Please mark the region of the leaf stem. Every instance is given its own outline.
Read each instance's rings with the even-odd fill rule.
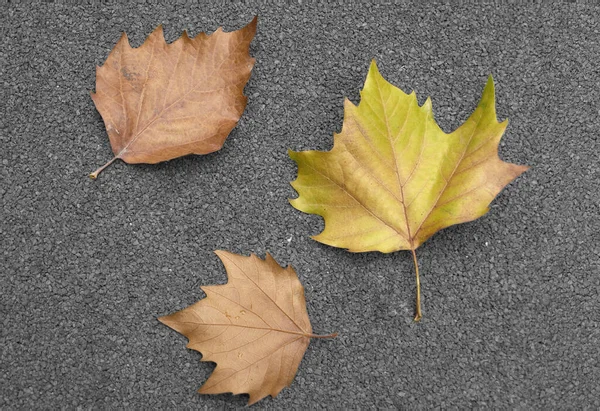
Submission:
[[[328,339],[337,337],[339,333],[335,332],[327,335],[306,334],[305,336],[312,338]]]
[[[95,171],[93,173],[89,174],[89,177],[92,179],[96,179],[101,172],[115,161],[118,157],[116,156],[114,157],[104,165],[99,168]]]
[[[415,268],[416,278],[416,314],[414,320],[415,322],[419,322],[422,318],[421,305],[421,297],[420,286],[419,269],[416,254],[414,249],[411,249],[414,264]]]

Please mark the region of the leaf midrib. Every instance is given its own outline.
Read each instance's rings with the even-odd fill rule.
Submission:
[[[224,326],[229,327],[234,327],[252,329],[260,330],[271,331],[289,334],[302,336],[303,337],[311,338],[314,334],[310,333],[281,329],[277,328],[249,326],[240,324],[228,323],[202,323],[190,321],[178,321],[178,323],[183,324],[189,324],[207,326],[216,326],[220,327]]]
[[[392,149],[394,169],[402,200],[401,202],[404,214],[404,217],[407,231],[408,239],[411,249],[414,249],[414,238],[411,233],[407,209],[405,202],[404,190],[404,186],[401,182],[398,166],[395,145],[395,140],[397,139],[392,140],[390,127],[386,110],[386,106],[387,102],[383,100],[383,95],[380,88],[379,79],[377,79],[376,82],[377,88],[381,103],[382,103],[383,115],[386,127],[388,140]],[[397,134],[398,137],[404,130],[408,121],[409,112],[412,106],[414,100],[411,99],[407,108],[405,118],[403,123]],[[424,134],[425,133],[427,124],[426,122]],[[408,180],[404,182],[406,184]]]
[[[415,250],[414,241],[419,233],[424,224],[432,213],[456,172],[465,157],[472,140],[480,124],[481,116],[477,120],[469,139],[465,145],[465,148],[460,158],[456,163],[454,168],[448,178],[444,177],[445,183],[431,207],[415,231],[413,236],[411,233],[408,212],[405,202],[404,191],[404,186],[408,183],[408,179],[402,184],[400,180],[396,152],[394,143],[391,137],[391,133],[389,125],[388,117],[386,113],[386,106],[387,102],[383,100],[383,97],[379,81],[377,78],[376,82],[378,93],[382,104],[383,116],[386,126],[388,140],[390,144],[394,158],[393,161],[396,173],[398,184],[402,199],[401,203],[403,208],[409,242],[412,250]],[[407,123],[409,111],[412,106],[412,98],[406,112],[404,123],[396,135],[398,135],[403,131]],[[425,124],[424,140],[429,118],[429,114],[428,112]],[[460,195],[453,198],[453,201],[458,198],[463,197]],[[412,198],[411,204],[416,199]],[[414,169],[411,173],[411,178],[414,171]]]
[[[300,330],[305,334],[303,328],[298,325],[295,320],[272,299],[270,295],[265,292],[242,268],[232,259],[224,254],[220,254],[238,268],[246,277],[250,281],[266,296],[277,309],[281,312]],[[257,273],[261,273],[260,272],[257,266]],[[267,325],[268,323],[264,319],[263,320]],[[258,316],[262,319],[262,316]],[[256,266],[256,261],[255,264]]]
[[[444,176],[445,183],[444,186],[433,203],[431,207],[417,228],[415,232],[415,238],[420,231],[424,224],[435,209],[440,199],[446,190],[450,182],[453,178],[459,166],[462,162],[465,157],[471,143],[476,132],[479,127],[482,115],[477,120],[469,139],[465,145],[465,148],[460,158],[456,163],[454,168],[450,174],[447,178]],[[453,200],[461,197],[465,194],[463,193],[460,195],[455,197]],[[467,120],[468,122],[473,116]],[[478,108],[476,108],[476,113]]]

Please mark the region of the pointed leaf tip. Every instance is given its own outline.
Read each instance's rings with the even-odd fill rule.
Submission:
[[[371,61],[367,77],[371,76],[372,75],[377,75],[381,76],[375,59],[374,57]]]
[[[151,42],[152,41],[156,41],[161,42],[166,44],[164,36],[163,24],[159,24],[151,33],[146,39],[144,42],[143,46],[147,43]]]
[[[429,111],[433,110],[432,109],[432,101],[430,96],[428,96],[423,104],[423,106],[422,107]],[[416,94],[415,97],[416,99]]]
[[[126,48],[131,49],[131,45],[130,45],[128,37],[126,33],[127,32],[122,32],[121,36],[118,41],[117,43],[117,47],[120,43],[121,44]],[[102,65],[104,66],[106,63],[106,62]]]
[[[288,150],[288,155],[291,159],[297,163],[298,161],[298,155],[300,152],[289,149]]]
[[[484,96],[487,99],[491,98],[493,101],[495,98],[495,83],[492,75],[490,74],[487,79],[482,96],[482,100]]]
[[[497,121],[495,97],[495,83],[491,74],[490,74],[486,82],[481,98],[479,102],[478,107],[484,110],[484,115],[488,115],[492,116],[495,121]]]
[[[226,256],[230,254],[228,251],[220,249],[218,249],[213,251],[221,260]]]
[[[242,30],[249,32],[254,36],[256,32],[257,28],[257,25],[258,17],[256,14],[254,17]]]

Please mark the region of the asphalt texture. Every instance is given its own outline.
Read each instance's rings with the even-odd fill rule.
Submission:
[[[306,290],[308,310],[315,333],[340,332],[335,340],[312,340],[292,385],[254,408],[399,408],[598,409],[600,405],[600,160],[600,6],[562,2],[553,4],[457,5],[415,2],[383,5],[251,4],[116,4],[6,3],[0,10],[0,120],[2,265],[0,275],[0,409],[84,408],[205,409],[244,407],[248,396],[196,394],[215,366],[200,362],[201,354],[184,348],[188,340],[156,320],[202,298],[200,285],[223,283],[227,276],[213,250],[222,249],[244,254],[270,252],[282,265],[293,264]],[[484,218],[438,232],[419,249],[424,315],[422,323],[413,323],[415,283],[410,252],[352,254],[309,239],[324,227],[321,217],[301,213],[289,206],[296,169],[286,150],[330,149],[333,133],[341,129],[345,96],[356,103],[372,57],[376,58],[383,76],[406,91],[416,90],[421,102],[431,95],[436,119],[447,133],[460,125],[475,108],[489,74],[496,80],[498,118],[511,120],[499,149],[502,159],[532,168],[501,192]],[[89,94],[95,85],[95,66],[102,64],[124,30],[135,47],[161,22],[168,42],[175,40],[185,28],[193,34],[223,26],[228,32],[246,25],[256,13],[259,17],[258,32],[250,50],[257,62],[245,91],[249,98],[246,110],[221,151],[205,156],[190,156],[155,165],[112,164],[95,182],[86,176],[112,157],[106,132]]]

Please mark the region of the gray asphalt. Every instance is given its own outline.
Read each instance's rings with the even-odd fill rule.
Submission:
[[[447,5],[414,1],[393,5],[322,6],[295,3],[285,6],[248,5],[60,4],[6,4],[0,10],[0,120],[2,265],[0,275],[0,408],[231,408],[245,406],[247,396],[203,396],[196,393],[215,365],[200,362],[201,354],[185,349],[186,339],[155,319],[201,299],[200,285],[225,282],[225,271],[212,251],[221,248],[242,254],[271,252],[280,263],[294,265],[306,290],[309,314],[316,333],[340,332],[338,339],[312,341],[292,385],[274,399],[264,399],[255,408],[462,408],[541,409],[600,408],[600,168],[599,163],[600,107],[600,6],[571,3],[516,5]],[[414,276],[409,252],[352,254],[310,240],[324,225],[319,217],[298,212],[288,204],[296,169],[285,150],[328,149],[342,124],[344,96],[356,102],[372,57],[377,59],[382,75],[405,91],[416,90],[421,102],[431,95],[437,121],[447,133],[463,122],[474,109],[490,72],[495,77],[499,118],[511,119],[500,150],[502,159],[533,167],[499,195],[488,214],[477,221],[443,230],[418,249],[422,273],[424,320],[413,324]],[[257,61],[247,89],[248,108],[221,151],[207,156],[182,158],[157,165],[114,164],[94,182],[86,175],[111,158],[107,134],[89,95],[95,84],[95,65],[102,64],[123,30],[136,47],[161,22],[171,42],[186,28],[192,32],[238,29],[250,21],[258,13],[258,32],[251,50]]]

